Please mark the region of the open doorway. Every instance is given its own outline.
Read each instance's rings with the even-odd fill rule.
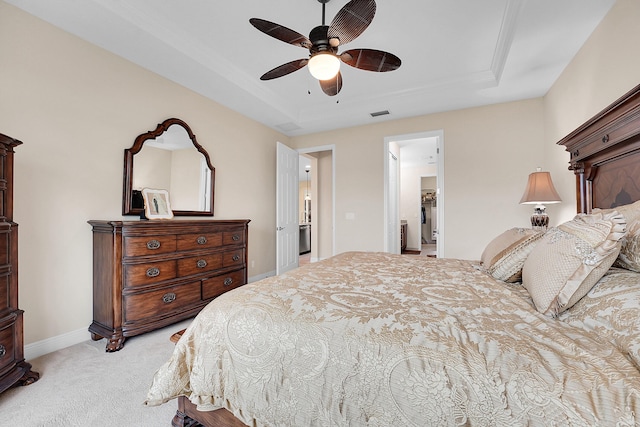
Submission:
[[[301,154],[299,157],[299,182],[298,201],[300,217],[299,224],[299,265],[304,265],[310,263],[311,257],[311,246],[312,218],[316,215],[312,215],[312,178],[316,173],[317,162],[310,156]]]
[[[299,264],[313,263],[331,256],[335,254],[335,238],[334,234],[335,212],[335,190],[334,186],[335,180],[334,172],[335,166],[334,145],[328,145],[303,149],[299,149],[300,159],[300,178],[299,201],[300,223],[300,253]]]
[[[394,166],[387,161],[385,165],[385,207],[385,249],[393,253],[410,253],[444,257],[444,220],[443,216],[444,182],[444,165],[443,131],[433,131],[420,133],[385,137],[385,153],[393,153],[397,159],[396,172],[391,176]],[[394,240],[401,241],[398,246]],[[394,230],[398,230],[395,238]]]
[[[437,221],[438,217],[437,212],[437,205],[438,201],[437,192],[437,176],[433,175],[420,176],[420,192],[419,196],[421,209],[420,216],[420,255],[436,257],[437,253],[438,228]],[[411,198],[410,194],[406,197]]]

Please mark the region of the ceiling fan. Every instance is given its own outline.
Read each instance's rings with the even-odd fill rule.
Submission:
[[[324,93],[332,97],[339,93],[342,87],[342,76],[340,72],[340,61],[356,68],[369,71],[382,72],[392,71],[400,67],[402,61],[393,54],[379,50],[369,49],[351,49],[338,54],[338,48],[342,45],[352,41],[360,35],[369,25],[372,21],[376,10],[376,4],[374,0],[351,0],[337,13],[329,26],[325,25],[325,5],[331,0],[318,0],[322,5],[322,24],[312,29],[308,38],[297,32],[286,27],[258,18],[251,18],[250,23],[256,28],[266,34],[277,39],[309,50],[309,57],[292,61],[274,68],[261,76],[260,80],[269,80],[284,76],[300,69],[307,65],[312,75],[318,80]]]

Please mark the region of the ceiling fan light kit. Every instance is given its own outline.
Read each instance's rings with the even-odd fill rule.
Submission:
[[[312,76],[318,80],[324,93],[330,96],[338,95],[342,86],[342,76],[340,70],[340,62],[359,69],[377,72],[385,72],[392,71],[400,67],[402,61],[396,56],[387,52],[370,49],[354,49],[338,54],[338,48],[358,37],[370,24],[375,14],[376,4],[374,0],[351,0],[337,13],[329,26],[325,26],[325,4],[330,0],[316,0],[322,4],[322,24],[312,29],[308,38],[297,32],[286,27],[258,18],[251,18],[250,23],[261,32],[277,39],[296,46],[308,49],[309,57],[292,61],[274,68],[261,76],[260,80],[269,80],[287,75],[307,65]]]
[[[312,76],[318,80],[328,80],[334,78],[340,70],[340,61],[334,54],[327,52],[320,52],[310,58],[308,64],[309,71]]]

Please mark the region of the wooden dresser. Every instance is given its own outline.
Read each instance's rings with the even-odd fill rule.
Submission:
[[[126,338],[154,330],[194,316],[211,300],[229,290],[247,283],[247,260],[248,220],[172,220],[128,221],[89,221],[93,228],[93,323],[88,327],[94,340],[107,339],[106,352],[121,350]]]
[[[31,371],[31,365],[24,360],[23,324],[23,311],[18,308],[18,225],[13,222],[13,165],[14,147],[23,143],[0,133],[0,393],[15,385],[28,385],[38,380],[39,373]]]

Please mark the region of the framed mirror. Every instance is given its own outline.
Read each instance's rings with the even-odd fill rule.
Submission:
[[[144,210],[142,188],[162,189],[168,191],[174,216],[213,216],[215,172],[207,152],[197,141],[195,136],[185,121],[175,118],[170,118],[159,124],[155,130],[139,135],[135,140],[132,147],[124,150],[123,197],[122,215],[140,215]]]

